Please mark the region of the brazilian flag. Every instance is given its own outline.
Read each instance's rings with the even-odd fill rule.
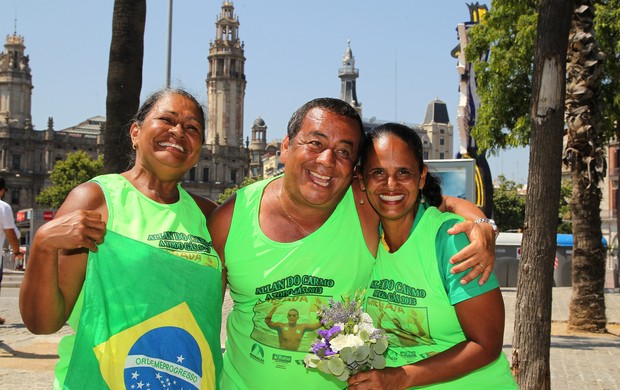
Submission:
[[[109,231],[97,253],[90,253],[83,290],[84,302],[71,359],[64,385],[68,389],[217,389],[222,364],[220,338],[222,294],[221,285],[221,270],[191,262],[164,251]]]

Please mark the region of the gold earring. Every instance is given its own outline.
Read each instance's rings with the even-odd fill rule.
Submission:
[[[132,148],[133,150],[137,150],[137,148],[136,144],[132,144]]]
[[[359,203],[360,205],[364,205],[365,203],[363,198],[361,199],[360,199]]]

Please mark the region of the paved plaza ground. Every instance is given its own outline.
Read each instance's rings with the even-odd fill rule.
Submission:
[[[553,294],[551,352],[551,373],[552,389],[563,390],[601,389],[608,390],[620,389],[620,293],[613,290],[606,294],[607,315],[610,333],[599,335],[567,333],[565,324],[568,317],[568,306],[572,289],[568,287],[553,288]],[[53,376],[53,369],[58,357],[56,353],[57,344],[61,337],[69,332],[67,325],[55,335],[36,336],[27,331],[20,318],[18,308],[18,288],[2,288],[0,299],[0,315],[8,320],[4,325],[0,325],[0,389],[50,389]],[[502,292],[506,307],[506,324],[504,342],[504,351],[510,360],[512,344],[516,288],[503,288]],[[227,296],[224,307],[225,314],[230,310],[231,302]],[[225,337],[224,330],[221,339],[223,344]]]

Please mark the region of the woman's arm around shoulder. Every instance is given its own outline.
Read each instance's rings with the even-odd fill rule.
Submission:
[[[464,248],[450,259],[451,264],[461,263],[454,267],[453,272],[458,273],[471,269],[460,282],[464,284],[468,283],[475,279],[480,275],[479,284],[484,284],[489,278],[493,270],[495,258],[495,233],[492,227],[488,224],[484,224],[474,223],[475,220],[486,217],[484,213],[474,204],[464,199],[448,196],[444,196],[443,201],[439,208],[443,212],[451,212],[459,215],[467,220],[457,224],[447,232],[451,234],[465,233],[470,240],[471,244]]]
[[[71,191],[57,212],[53,220],[43,225],[36,233],[31,247],[28,264],[20,290],[19,306],[23,321],[29,330],[36,334],[49,334],[57,331],[64,325],[72,311],[83,284],[89,251],[98,251],[97,245],[103,243],[108,215],[104,196],[98,184],[92,182],[88,182],[78,186]]]

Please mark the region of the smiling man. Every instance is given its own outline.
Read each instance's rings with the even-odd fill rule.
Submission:
[[[371,274],[378,243],[378,218],[358,185],[350,186],[364,133],[362,122],[356,110],[340,99],[318,98],[303,105],[291,117],[281,148],[281,161],[285,164],[284,175],[258,182],[243,188],[215,211],[208,220],[214,246],[225,265],[224,285],[229,284],[233,307],[228,318],[224,369],[221,389],[268,389],[289,387],[293,383],[301,388],[314,389],[342,388],[342,382],[304,367],[303,358],[308,352],[287,350],[270,339],[272,332],[264,332],[264,325],[271,321],[272,299],[293,303],[298,312],[310,313],[312,306],[326,305],[331,297],[337,301],[343,296],[364,288]],[[474,205],[467,204],[466,217],[483,217]]]

